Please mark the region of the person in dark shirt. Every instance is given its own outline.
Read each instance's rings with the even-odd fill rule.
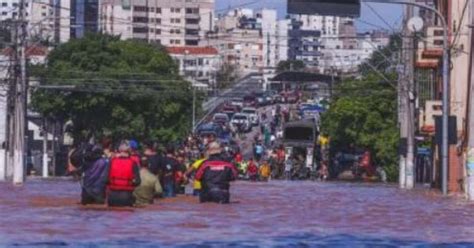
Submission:
[[[212,142],[209,146],[207,153],[208,159],[201,165],[196,174],[195,179],[201,181],[202,185],[202,190],[199,196],[201,203],[208,202],[214,202],[224,204],[230,203],[230,182],[235,180],[237,178],[238,174],[237,170],[233,164],[225,161],[222,157],[222,147],[216,142]]]
[[[145,144],[145,148],[144,153],[143,153],[146,158],[148,165],[148,170],[153,174],[157,176],[159,176],[160,170],[160,165],[162,158],[161,154],[160,154],[156,151],[155,144],[152,142],[148,142],[146,143]]]
[[[103,151],[100,146],[90,146],[90,149],[85,153],[83,161],[84,161],[83,170],[81,181],[82,190],[81,195],[81,204],[85,205],[90,204],[104,204],[106,196],[106,187],[108,172],[108,165],[109,163],[107,159],[103,157]]]
[[[166,150],[166,154],[160,163],[160,180],[163,187],[163,197],[176,197],[175,186],[176,181],[175,180],[176,172],[178,168],[178,163],[174,156],[174,147],[170,146]]]

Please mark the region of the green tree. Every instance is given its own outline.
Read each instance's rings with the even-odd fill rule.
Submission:
[[[375,68],[379,72],[391,74],[395,69],[393,65],[397,64],[396,61],[402,46],[402,42],[400,34],[394,34],[390,37],[390,41],[388,45],[384,47],[379,49],[375,52],[372,55],[367,61],[359,66],[359,70],[362,75],[366,76],[373,73]]]
[[[331,103],[331,107],[322,117],[322,132],[331,136],[331,147],[333,151],[348,150],[350,145],[361,148],[367,148],[372,151],[375,163],[383,167],[388,173],[389,180],[396,180],[398,171],[397,155],[397,151],[399,136],[399,132],[397,128],[397,92],[395,88],[378,77],[374,75],[369,75],[361,81],[345,81],[334,88],[336,100]]]
[[[277,73],[279,73],[287,71],[303,71],[306,67],[303,61],[299,60],[288,60],[284,61],[280,61],[277,66]]]
[[[74,126],[73,135],[75,139],[83,139],[91,137],[111,136],[116,139],[129,138],[145,139],[150,138],[171,141],[178,139],[188,132],[191,126],[191,116],[192,94],[190,84],[179,77],[177,66],[166,52],[159,46],[137,41],[122,41],[117,37],[101,34],[91,34],[82,39],[72,40],[59,46],[49,54],[47,65],[34,70],[35,74],[40,80],[43,87],[33,92],[32,99],[32,108],[46,117],[58,120],[72,120]]]
[[[233,84],[237,77],[236,66],[228,63],[224,63],[220,69],[217,73],[216,77],[217,83],[217,85],[216,85],[218,89],[224,89],[228,88]]]

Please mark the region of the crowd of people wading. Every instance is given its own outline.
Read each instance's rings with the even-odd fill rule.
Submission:
[[[197,138],[190,137],[184,145],[169,145],[159,151],[157,142],[145,142],[142,146],[136,140],[124,140],[114,146],[108,141],[96,145],[84,144],[71,151],[69,158],[69,171],[73,171],[80,175],[82,192],[81,193],[81,204],[85,205],[92,204],[106,204],[111,207],[122,207],[141,206],[153,203],[155,199],[160,198],[176,197],[176,194],[185,194],[185,187],[189,178],[194,177],[194,188],[193,195],[198,196],[201,203],[210,202],[225,204],[230,202],[230,182],[238,178],[238,172],[233,162],[233,158],[216,141],[212,141],[202,146]]]

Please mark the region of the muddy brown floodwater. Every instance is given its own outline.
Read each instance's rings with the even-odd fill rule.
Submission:
[[[183,196],[173,199],[159,200],[155,205],[144,208],[112,210],[101,206],[84,208],[78,204],[80,188],[77,182],[65,180],[30,180],[22,187],[14,187],[6,183],[0,184],[0,246],[26,246],[47,247],[54,246],[87,247],[105,246],[142,247],[171,246],[185,247],[198,245],[219,247],[228,246],[241,247],[336,246],[363,247],[408,246],[423,247],[433,245],[454,245],[462,247],[474,247],[474,205],[457,198],[445,198],[426,190],[402,191],[391,185],[273,181],[268,183],[235,182],[232,187],[232,205],[200,204],[193,196]]]

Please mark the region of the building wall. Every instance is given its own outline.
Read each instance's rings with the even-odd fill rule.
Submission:
[[[195,55],[191,54],[187,55],[179,54],[170,54],[171,57],[176,61],[179,66],[180,75],[184,76],[189,77],[200,82],[205,83],[211,86],[216,83],[216,76],[218,71],[221,67],[221,57],[218,55]]]
[[[451,84],[451,114],[457,116],[457,128],[458,132],[462,132],[464,129],[467,102],[467,98],[469,74],[469,65],[470,58],[469,56],[471,44],[469,34],[471,30],[468,25],[471,23],[470,14],[470,7],[462,19],[462,13],[467,0],[452,1],[452,28],[457,25],[456,30],[453,30],[453,34],[452,43],[454,47],[451,54],[452,67],[450,80]]]
[[[120,1],[114,0],[103,0],[100,6],[100,27],[104,32],[122,36],[123,39],[139,39],[157,43],[167,46],[198,46],[208,43],[203,37],[213,28],[214,4],[214,0],[188,0],[184,1],[164,0],[151,1],[143,0]]]

